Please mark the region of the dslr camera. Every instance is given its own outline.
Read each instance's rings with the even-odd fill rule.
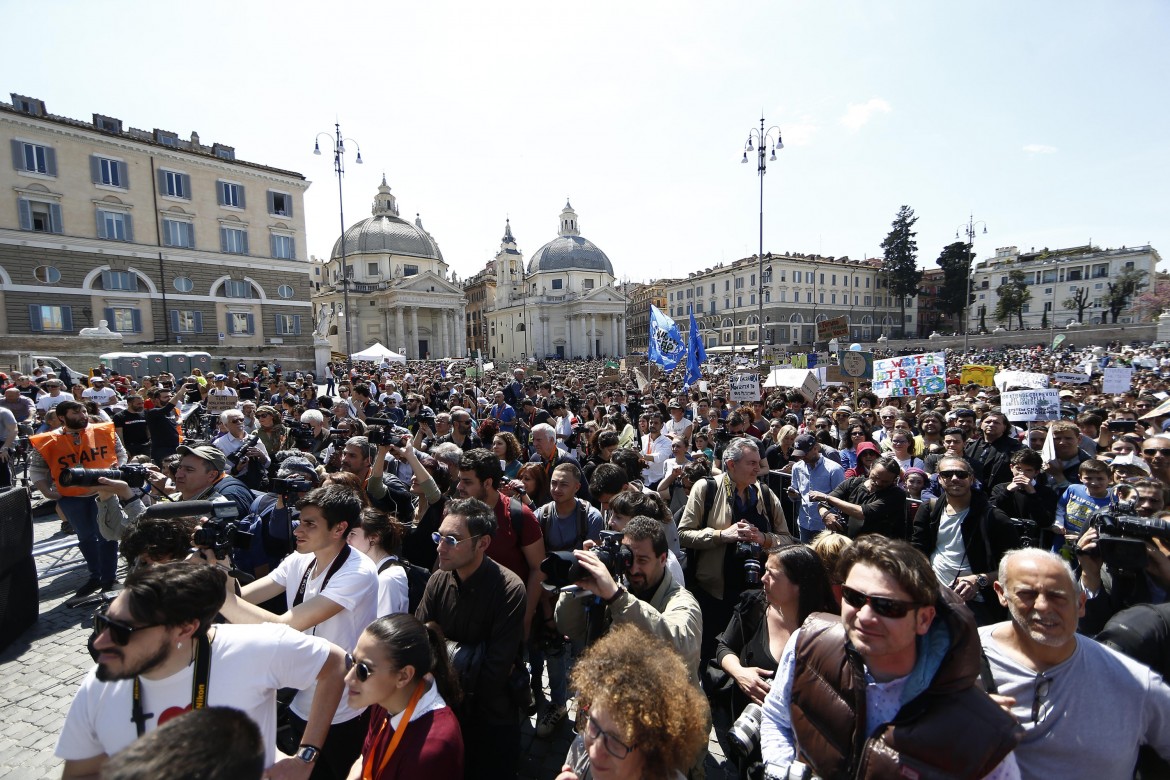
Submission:
[[[195,546],[212,550],[217,559],[223,559],[228,551],[238,548],[246,548],[251,545],[253,534],[243,530],[240,525],[238,508],[233,501],[221,497],[211,501],[213,511],[194,532],[191,543]]]
[[[761,583],[762,573],[762,564],[760,558],[762,554],[762,548],[759,543],[741,541],[736,544],[735,553],[736,557],[743,559],[744,575],[745,583],[751,586],[757,586]]]
[[[1145,518],[1135,515],[1133,502],[1123,502],[1090,515],[1088,525],[1098,530],[1097,551],[1090,556],[1102,561],[1114,571],[1135,573],[1144,569],[1147,561],[1146,541],[1153,539],[1170,540],[1170,521],[1154,518]]]
[[[368,441],[375,446],[390,445],[401,448],[409,442],[413,435],[408,430],[399,426],[392,420],[384,418],[367,418],[366,422],[370,427],[367,432]]]
[[[541,563],[541,570],[546,574],[546,585],[551,588],[565,588],[590,577],[571,551],[550,552]],[[622,543],[623,533],[615,531],[602,531],[598,545],[592,549],[616,582],[620,582],[622,577],[628,572],[633,559],[633,554],[630,548]]]
[[[287,505],[289,497],[295,497],[297,494],[309,492],[315,487],[306,480],[299,478],[272,478],[269,482],[270,492],[285,497]]]
[[[63,487],[94,487],[99,485],[98,480],[103,477],[113,480],[120,480],[125,482],[132,488],[139,488],[148,482],[150,473],[144,466],[136,464],[130,464],[108,469],[88,469],[77,467],[63,470],[58,476],[58,482]]]

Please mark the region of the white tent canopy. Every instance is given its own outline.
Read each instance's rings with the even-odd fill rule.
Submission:
[[[387,360],[391,362],[395,362],[406,363],[406,358],[402,355],[398,354],[387,348],[377,341],[374,344],[362,351],[355,353],[351,356],[353,360],[380,362]]]

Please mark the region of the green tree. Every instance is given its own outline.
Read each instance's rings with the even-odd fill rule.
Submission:
[[[906,298],[917,295],[923,271],[917,268],[917,245],[914,237],[918,234],[912,229],[918,218],[909,206],[903,204],[896,216],[891,229],[881,244],[884,252],[882,268],[885,273],[890,294],[898,297],[901,313],[901,336],[905,336],[905,320]]]
[[[1108,291],[1104,297],[1104,304],[1109,314],[1112,318],[1112,323],[1116,324],[1120,313],[1146,284],[1145,279],[1148,273],[1144,270],[1130,269],[1124,271],[1117,277],[1116,281],[1107,283]]]
[[[969,275],[969,266],[971,259],[971,245],[965,242],[955,242],[944,247],[936,262],[944,274],[943,282],[939,295],[939,306],[943,312],[962,315],[961,323],[963,330],[967,330],[968,309],[970,304]]]
[[[980,318],[979,328],[980,332],[986,332],[987,330],[985,318],[987,313],[987,309],[986,305],[981,304],[979,308],[979,320]]]
[[[1025,279],[1025,274],[1017,269],[1011,271],[1007,280],[996,289],[999,297],[994,314],[996,321],[1001,322],[1007,322],[1010,326],[1010,321],[1013,316],[1017,317],[1019,329],[1023,329],[1022,315],[1024,307],[1030,300],[1032,296]]]
[[[1063,301],[1062,304],[1065,308],[1071,310],[1075,309],[1077,313],[1077,321],[1083,323],[1084,310],[1089,307],[1090,301],[1088,287],[1077,287],[1073,296]]]

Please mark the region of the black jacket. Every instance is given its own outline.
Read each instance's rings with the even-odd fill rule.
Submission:
[[[1010,459],[1015,452],[1023,448],[1023,444],[1011,435],[1005,435],[991,443],[987,443],[982,438],[970,440],[965,446],[965,452],[969,458],[977,459],[983,463],[982,473],[977,474],[985,490],[990,491],[995,485],[1011,481]]]
[[[976,573],[986,573],[995,572],[1004,553],[1021,545],[1018,531],[1008,516],[991,504],[985,493],[973,491],[969,511],[962,524],[961,532],[971,570]],[[914,521],[911,544],[929,558],[935,550],[942,513],[946,505],[945,496],[921,505]],[[999,602],[990,584],[994,576],[989,576],[989,586],[981,592],[987,603],[995,605]]]

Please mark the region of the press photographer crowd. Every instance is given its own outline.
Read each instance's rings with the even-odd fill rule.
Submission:
[[[515,778],[522,769],[522,720],[535,718],[535,739],[569,744],[557,778],[702,778],[713,768],[743,778],[1170,778],[1170,427],[1170,346],[1046,346],[905,356],[844,351],[818,370],[758,370],[726,356],[706,361],[699,376],[640,362],[551,361],[505,367],[443,362],[330,364],[323,378],[264,365],[211,375],[124,377],[97,368],[91,376],[7,375],[0,413],[0,481],[27,485],[76,538],[89,577],[67,603],[83,613],[95,666],[80,683],[56,745],[65,778],[303,778],[349,780]]]

